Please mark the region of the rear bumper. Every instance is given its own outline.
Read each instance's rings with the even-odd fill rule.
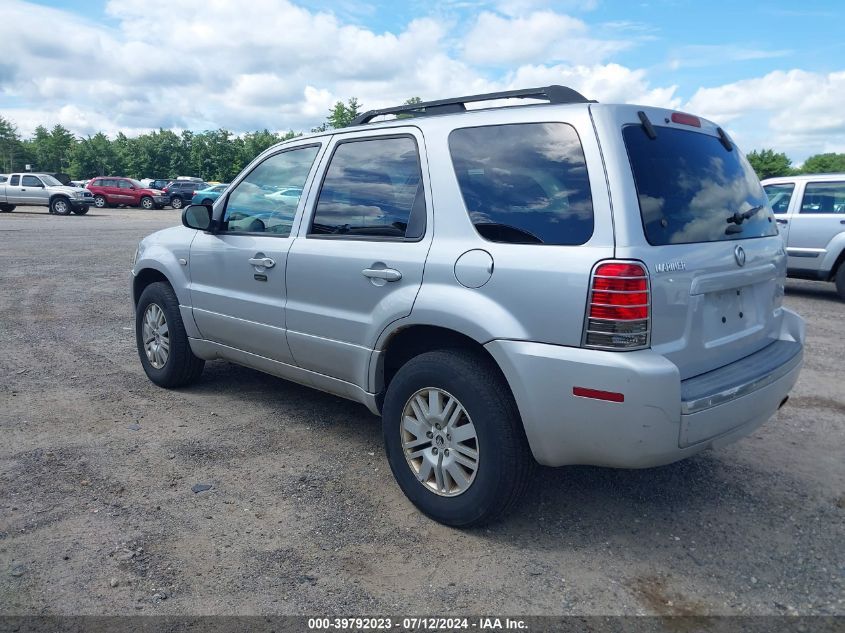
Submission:
[[[608,352],[527,342],[496,340],[485,345],[502,369],[514,393],[531,449],[538,462],[551,466],[585,464],[627,468],[643,468],[673,462],[709,448],[723,446],[752,432],[774,414],[798,379],[803,355],[804,321],[796,314],[785,309],[779,340],[756,354],[694,379],[681,382],[678,367],[651,349],[631,352]],[[575,386],[624,394],[624,403],[573,396]]]

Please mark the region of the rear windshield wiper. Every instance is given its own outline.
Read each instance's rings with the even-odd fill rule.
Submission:
[[[765,205],[759,205],[754,207],[753,207],[744,212],[740,212],[736,211],[733,215],[727,218],[727,223],[733,223],[737,225],[741,225],[745,220],[749,219],[765,207]]]

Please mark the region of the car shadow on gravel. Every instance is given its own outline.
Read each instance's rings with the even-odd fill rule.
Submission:
[[[785,287],[786,297],[793,296],[811,299],[818,299],[824,301],[841,304],[845,305],[845,303],[837,294],[834,284],[827,282],[807,282],[799,284],[787,280]]]

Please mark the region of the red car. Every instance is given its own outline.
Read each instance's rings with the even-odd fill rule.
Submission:
[[[146,188],[136,180],[124,177],[97,177],[90,181],[87,186],[94,196],[94,203],[97,208],[112,207],[120,205],[141,207],[145,209],[160,209],[170,202],[168,196],[160,190]]]

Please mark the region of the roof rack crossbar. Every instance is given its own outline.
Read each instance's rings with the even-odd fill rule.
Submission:
[[[415,117],[464,111],[466,103],[515,98],[525,99],[529,98],[545,100],[552,104],[595,103],[569,87],[558,85],[551,85],[546,87],[505,91],[431,101],[372,110],[362,113],[352,121],[351,125],[359,125],[367,123],[379,116],[393,114],[405,114]]]

